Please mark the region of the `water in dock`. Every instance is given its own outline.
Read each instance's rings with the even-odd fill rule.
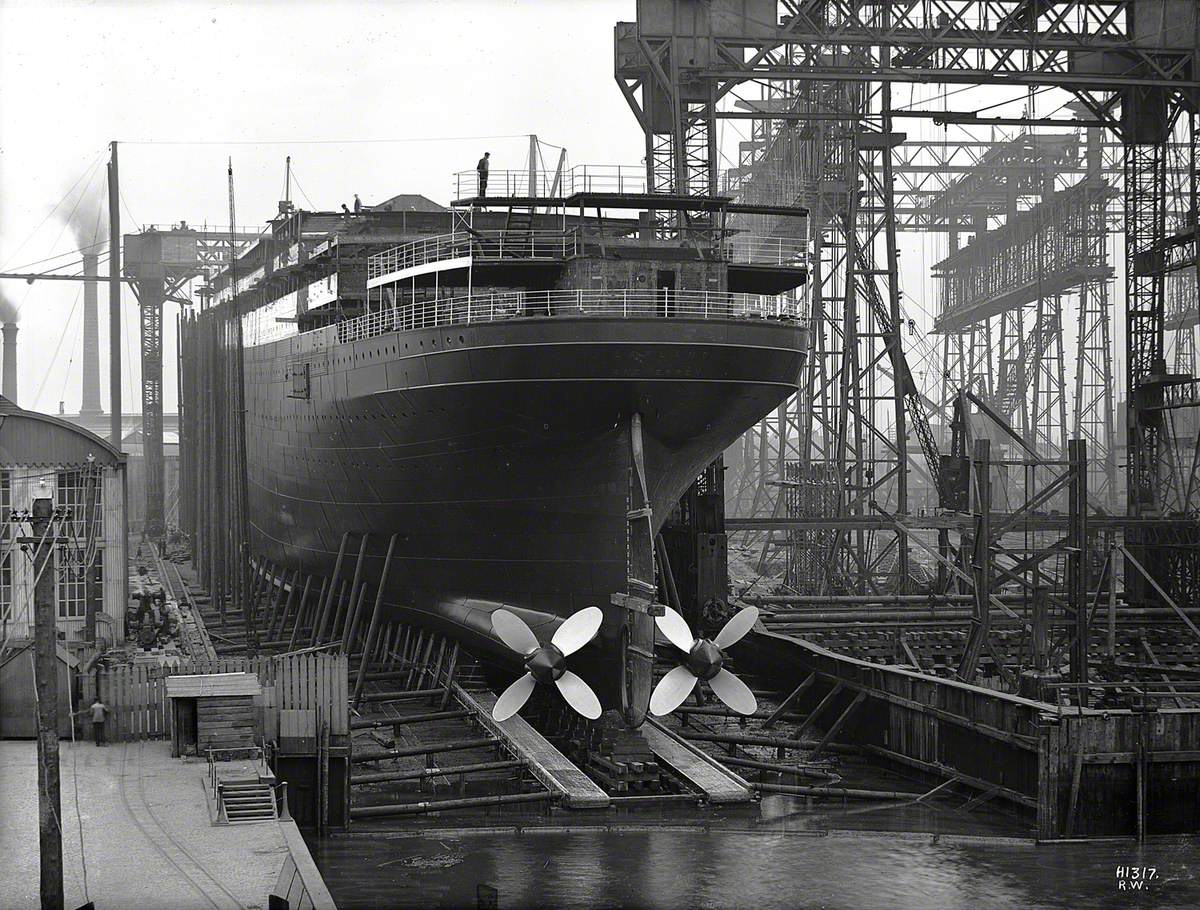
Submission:
[[[477,907],[477,885],[496,888],[499,908],[686,907],[822,910],[928,910],[932,908],[1084,910],[1109,907],[1180,908],[1200,906],[1200,847],[1194,843],[1111,843],[1035,845],[1029,837],[994,836],[1004,825],[957,819],[947,809],[915,806],[871,812],[867,807],[803,808],[803,800],[769,796],[755,810],[667,810],[482,817],[466,822],[448,817],[411,825],[310,841],[314,856],[339,907],[440,908]],[[1153,869],[1152,878],[1135,887],[1131,869]]]

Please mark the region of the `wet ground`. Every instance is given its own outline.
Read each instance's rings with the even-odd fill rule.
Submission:
[[[1035,908],[1200,908],[1200,842],[1035,845],[1020,827],[1000,816],[985,818],[957,812],[952,802],[887,807],[843,805],[807,806],[802,798],[768,797],[752,809],[719,811],[678,807],[590,813],[556,811],[431,818],[369,830],[356,824],[355,834],[310,841],[314,856],[340,908],[406,908],[647,907],[860,910]],[[1119,878],[1119,866],[1154,869],[1136,891],[1130,871]],[[496,904],[480,903],[479,887],[496,889]]]

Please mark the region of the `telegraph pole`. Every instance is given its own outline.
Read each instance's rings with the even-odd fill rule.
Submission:
[[[110,372],[111,443],[120,451],[122,438],[121,361],[121,243],[119,205],[118,144],[115,140],[110,143],[110,160],[108,166],[109,244],[109,260]]]
[[[35,579],[34,594],[35,626],[35,684],[37,697],[40,884],[42,910],[62,910],[64,905],[62,851],[60,781],[59,770],[57,648],[55,602],[55,576],[52,563],[56,539],[53,526],[54,503],[48,497],[34,500],[31,518]]]

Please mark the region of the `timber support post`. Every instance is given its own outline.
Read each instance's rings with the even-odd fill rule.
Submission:
[[[345,612],[343,616],[341,599],[339,599],[338,609],[333,622],[329,640],[342,639],[341,650],[345,651],[352,646],[346,639],[346,634],[361,595],[360,585],[364,561],[370,537],[370,533],[362,533],[352,580],[345,599]]]
[[[328,586],[325,590],[325,595],[320,610],[313,627],[310,643],[314,645],[321,642],[325,631],[332,600],[337,595],[341,572],[347,545],[352,532],[345,530],[341,539],[332,578]]]
[[[369,664],[374,657],[379,631],[379,626],[384,596],[398,534],[393,534],[390,538],[383,568],[378,583],[375,601],[369,623],[362,655],[359,666],[353,694],[353,707],[358,707]]]

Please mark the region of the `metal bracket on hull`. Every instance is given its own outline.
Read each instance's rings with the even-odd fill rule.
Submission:
[[[631,473],[627,521],[627,592],[612,594],[612,603],[627,610],[621,637],[622,659],[622,713],[627,726],[638,728],[646,719],[651,694],[654,640],[654,615],[661,615],[662,606],[652,601],[655,596],[654,531],[645,464],[641,414],[633,413],[629,420]]]

